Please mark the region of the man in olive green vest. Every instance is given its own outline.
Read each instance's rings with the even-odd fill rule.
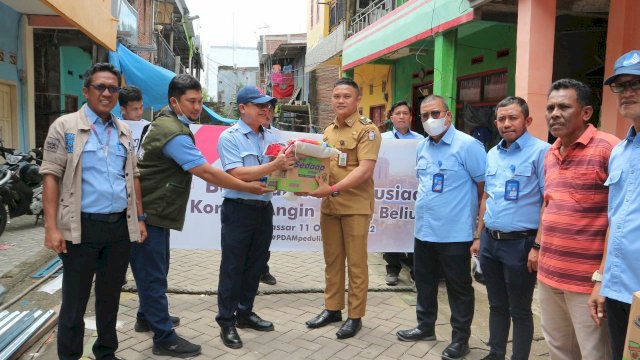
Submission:
[[[141,176],[142,201],[146,206],[145,222],[149,230],[147,241],[133,246],[131,253],[131,268],[136,281],[139,298],[139,306],[135,328],[137,332],[153,331],[153,354],[162,356],[189,357],[200,354],[201,346],[192,343],[177,335],[173,328],[179,324],[179,318],[169,315],[168,309],[167,288],[167,278],[169,267],[170,229],[182,230],[191,186],[192,175],[196,175],[209,183],[232,189],[259,194],[270,192],[259,182],[244,182],[210,165],[195,146],[194,137],[188,126],[199,117],[202,107],[202,93],[200,83],[193,77],[187,74],[181,74],[171,80],[168,91],[169,108],[153,121],[146,135],[142,141],[141,158],[138,164]]]

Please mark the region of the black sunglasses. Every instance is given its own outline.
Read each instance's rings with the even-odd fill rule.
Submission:
[[[117,86],[109,86],[102,84],[90,84],[91,88],[92,87],[100,93],[102,93],[106,90],[107,90],[112,94],[116,94],[120,92],[121,88]]]
[[[621,93],[626,90],[624,89],[630,88],[630,89],[635,91],[640,90],[640,79],[635,79],[622,83],[612,83],[609,85],[613,93]]]
[[[433,111],[420,114],[422,119],[424,120],[428,120],[430,117],[434,119],[436,119],[440,118],[440,114],[444,112],[446,115],[446,111],[434,110]]]

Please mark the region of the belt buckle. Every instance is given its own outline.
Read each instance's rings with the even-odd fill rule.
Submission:
[[[494,230],[492,235],[495,239],[500,240],[501,240],[500,233],[499,231],[495,230]]]

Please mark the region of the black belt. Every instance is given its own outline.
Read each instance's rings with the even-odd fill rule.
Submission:
[[[537,229],[521,231],[508,232],[504,232],[493,230],[487,228],[487,230],[491,236],[493,238],[497,240],[514,240],[521,239],[537,235]]]
[[[226,198],[226,200],[227,200],[245,205],[253,206],[258,207],[264,207],[270,204],[270,201],[256,200],[245,199],[233,198]]]
[[[106,214],[92,213],[81,212],[81,217],[82,219],[86,219],[103,222],[112,223],[116,222],[122,218],[125,215],[126,211],[121,211],[123,212]]]

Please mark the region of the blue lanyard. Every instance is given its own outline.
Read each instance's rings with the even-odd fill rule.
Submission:
[[[108,121],[106,125],[108,127],[107,130],[107,137],[106,144],[103,144],[97,132],[96,127],[92,124],[90,125],[92,131],[103,150],[103,152],[106,158],[108,156],[109,148],[109,143],[111,135],[112,129],[109,125]]]

